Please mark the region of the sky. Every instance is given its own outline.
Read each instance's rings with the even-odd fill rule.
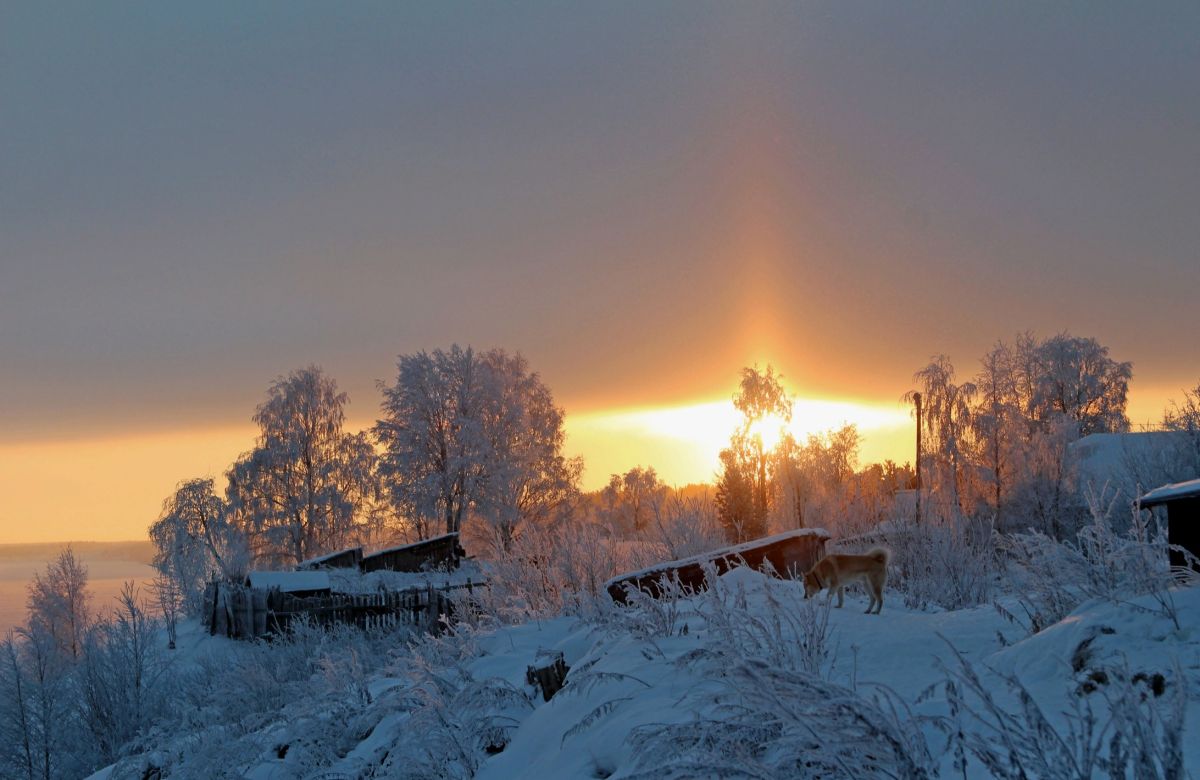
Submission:
[[[569,449],[586,457],[585,487],[640,463],[679,483],[711,477],[715,445],[688,422],[699,407],[721,420],[742,366],[773,364],[810,411],[810,428],[860,422],[864,459],[905,458],[907,413],[898,400],[933,353],[947,353],[965,377],[992,344],[1022,331],[1093,336],[1134,367],[1129,416],[1150,423],[1200,377],[1195,311],[1200,285],[1200,6],[1193,3],[596,3],[592,4],[6,3],[0,6],[0,541],[140,537],[178,480],[221,473],[253,440],[250,416],[275,376],[318,363],[351,395],[350,426],[369,426],[378,414],[378,381],[393,381],[397,355],[459,343],[521,351],[567,411]]]

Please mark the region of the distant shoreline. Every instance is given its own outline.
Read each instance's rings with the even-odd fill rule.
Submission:
[[[70,546],[80,557],[95,560],[130,560],[149,564],[153,559],[155,550],[152,542],[148,539],[144,540],[109,541],[84,541],[0,543],[0,561],[24,561],[34,559],[50,560],[56,557],[60,551]]]
[[[25,623],[29,581],[55,559],[69,545],[88,572],[88,588],[92,595],[92,608],[95,615],[102,616],[110,611],[125,582],[134,580],[144,599],[148,594],[147,585],[156,574],[152,564],[155,548],[148,539],[116,542],[72,541],[68,542],[0,543],[0,637]]]

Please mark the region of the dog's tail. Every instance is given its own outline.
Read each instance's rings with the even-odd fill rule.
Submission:
[[[870,558],[883,564],[887,565],[890,560],[891,555],[891,551],[884,547],[876,547],[869,550],[865,555]]]

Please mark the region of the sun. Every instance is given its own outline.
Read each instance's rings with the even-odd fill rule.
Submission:
[[[779,415],[768,415],[753,422],[749,427],[750,438],[760,440],[764,450],[774,450],[783,439],[785,432],[792,430],[789,422]]]

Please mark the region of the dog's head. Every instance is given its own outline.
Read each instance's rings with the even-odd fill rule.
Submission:
[[[804,574],[803,578],[804,584],[804,594],[806,599],[811,597],[821,591],[822,587],[819,578],[815,575],[815,569]]]

